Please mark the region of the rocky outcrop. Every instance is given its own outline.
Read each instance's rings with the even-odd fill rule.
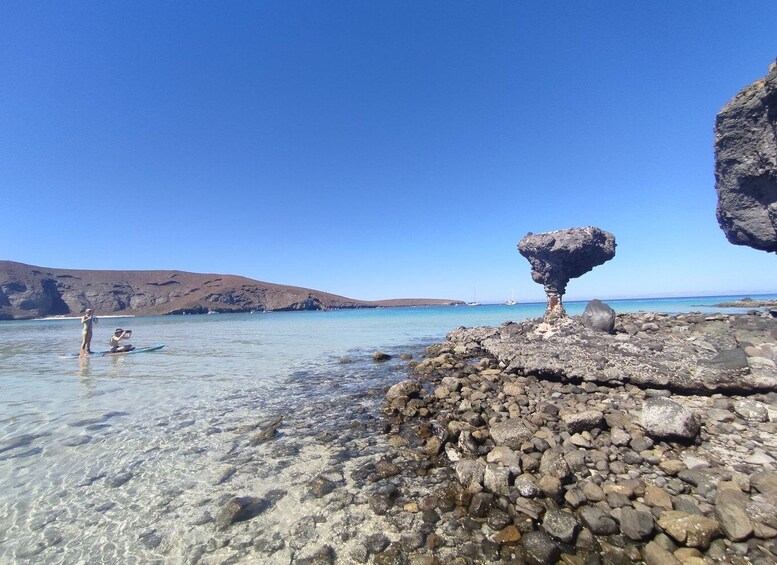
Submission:
[[[528,233],[518,244],[518,250],[531,264],[533,281],[543,285],[548,301],[546,316],[547,321],[565,316],[562,302],[562,298],[569,280],[579,277],[614,257],[616,245],[614,235],[595,227],[567,229],[537,234]]]
[[[777,319],[755,315],[708,315],[693,313],[674,316],[650,313],[618,315],[612,335],[586,327],[578,317],[563,319],[552,325],[539,320],[509,323],[497,328],[458,328],[446,338],[465,352],[480,350],[493,356],[511,372],[611,384],[629,384],[688,392],[708,393],[726,391],[736,392],[777,391]]]
[[[699,395],[673,393],[660,386],[645,388],[605,376],[611,354],[617,361],[616,374],[675,370],[673,366],[658,368],[683,350],[693,358],[711,360],[732,346],[744,349],[746,365],[770,367],[774,381],[775,321],[762,316],[632,316],[616,318],[615,335],[589,330],[573,318],[553,325],[536,321],[519,329],[517,324],[453,332],[446,342],[428,347],[428,358],[410,365],[420,387],[403,386],[414,396],[393,395],[384,405],[391,424],[389,443],[414,450],[411,461],[425,473],[404,472],[407,482],[398,487],[405,494],[419,481],[447,475],[436,467],[449,468],[449,482],[421,500],[436,505],[435,527],[445,541],[436,555],[440,562],[617,563],[773,563],[777,548],[777,439],[777,393],[757,393],[745,398],[723,392]],[[501,334],[525,358],[510,358],[498,347]],[[572,359],[588,349],[590,366],[573,369]],[[718,368],[734,379],[741,357]],[[766,342],[773,360],[757,360]],[[608,347],[616,342],[631,345],[623,349]],[[546,357],[545,366],[528,352]],[[642,358],[657,358],[655,367]]]
[[[361,301],[310,289],[262,282],[234,275],[199,274],[180,271],[103,271],[56,269],[32,266],[9,261],[0,261],[0,319],[24,319],[62,315],[77,315],[92,307],[98,315],[116,314],[137,315],[182,314],[202,314],[212,312],[248,312],[256,310],[277,311],[315,310],[456,303],[444,300],[423,300]]]
[[[777,62],[771,66],[767,75],[746,87],[724,106],[717,117],[715,127],[715,171],[718,199],[717,216],[720,226],[731,243],[771,252],[777,252]]]

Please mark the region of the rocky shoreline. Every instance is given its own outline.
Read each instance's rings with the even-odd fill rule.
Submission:
[[[459,329],[428,350],[429,358],[411,365],[411,378],[389,388],[386,407],[389,441],[398,451],[383,458],[382,469],[391,469],[375,497],[384,513],[416,513],[422,538],[414,548],[399,540],[370,556],[380,563],[478,563],[482,562],[573,563],[774,563],[777,555],[777,422],[777,394],[774,388],[777,328],[777,321],[768,317],[636,314],[617,317],[614,334],[601,339],[654,345],[632,360],[638,365],[652,359],[653,367],[678,353],[666,346],[683,336],[697,356],[684,362],[698,364],[699,373],[724,386],[680,391],[608,377],[603,370],[591,378],[554,366],[553,372],[504,358],[506,335],[525,345],[533,336],[551,331],[538,320],[494,328]],[[736,348],[744,355],[745,367],[721,363],[711,371],[708,361]],[[435,476],[426,495],[414,500],[404,493]],[[568,332],[552,341],[562,349],[586,334]],[[733,385],[751,378],[757,372],[762,380],[759,387]],[[548,355],[560,354],[546,347]]]
[[[559,320],[551,327],[538,319],[492,328],[460,328],[424,350],[400,349],[362,359],[342,359],[338,370],[296,382],[300,392],[315,384],[321,399],[258,418],[231,417],[253,404],[250,396],[236,396],[222,416],[212,415],[197,450],[214,451],[218,465],[208,469],[209,495],[161,497],[159,519],[139,530],[137,556],[205,565],[227,563],[329,564],[350,563],[433,565],[494,563],[567,564],[775,564],[777,544],[777,391],[763,379],[776,376],[777,319],[757,315],[625,314],[614,317],[611,334],[584,326],[582,317]],[[682,390],[630,382],[640,367],[676,369],[669,361],[680,356],[691,378],[694,366],[720,388]],[[42,540],[20,547],[14,555],[22,562],[33,562],[58,550],[57,525],[45,521]],[[746,366],[708,362],[733,348]],[[108,489],[121,489],[136,478],[122,473],[106,478]],[[733,383],[753,378],[757,372],[761,388],[736,387]],[[608,358],[590,366],[590,350]],[[7,445],[4,455],[13,456],[25,446]],[[179,425],[193,425],[188,415]]]

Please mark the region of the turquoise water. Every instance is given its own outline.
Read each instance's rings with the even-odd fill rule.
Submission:
[[[95,329],[93,349],[100,351],[115,327],[131,328],[136,347],[165,343],[165,349],[154,353],[80,360],[60,357],[78,350],[81,326],[74,320],[0,322],[0,388],[4,400],[0,412],[0,561],[70,563],[152,561],[187,562],[195,545],[204,546],[213,538],[212,525],[201,525],[185,511],[243,490],[269,489],[288,470],[284,489],[293,490],[296,482],[310,476],[327,456],[301,437],[348,425],[353,418],[375,418],[381,396],[365,394],[403,379],[405,363],[397,355],[408,352],[418,358],[425,346],[459,326],[495,325],[543,315],[542,303],[513,306],[443,307],[111,319],[103,317]],[[249,463],[253,472],[219,484],[225,465],[239,466],[229,458],[242,439],[240,428],[281,413],[295,432],[301,454],[292,463],[300,467],[277,469],[271,448],[259,448]],[[723,297],[607,301],[618,312],[716,312]],[[395,356],[388,364],[374,364],[370,355],[379,349]],[[569,314],[580,314],[586,303],[566,303]],[[284,528],[281,517],[267,528]],[[138,539],[161,542],[139,544]]]

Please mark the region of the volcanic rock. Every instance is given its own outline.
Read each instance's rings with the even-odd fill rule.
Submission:
[[[731,243],[770,252],[777,252],[777,64],[772,64],[766,77],[757,80],[742,90],[722,108],[716,119],[715,130],[715,165],[716,187],[718,196],[717,217],[720,226]]]
[[[475,347],[491,355],[511,373],[543,375],[574,380],[591,381],[611,385],[628,383],[657,389],[708,393],[725,391],[734,392],[777,391],[777,368],[760,361],[760,348],[777,348],[777,319],[761,316],[735,315],[729,316],[692,313],[673,316],[648,313],[618,315],[613,335],[585,328],[579,317],[565,318],[549,324],[540,319],[505,324],[497,328],[460,328],[447,335],[447,341],[454,347],[460,346]],[[520,442],[521,423],[517,421],[510,426],[515,431],[512,442]],[[758,348],[749,346],[742,348],[738,344],[762,343]],[[648,326],[655,327],[649,331],[640,329]]]
[[[552,320],[565,315],[561,300],[570,279],[579,277],[614,257],[616,245],[614,235],[595,227],[583,227],[536,234],[529,233],[518,243],[518,250],[531,264],[533,281],[543,284],[548,300],[546,320]]]
[[[612,333],[614,329],[614,325],[616,317],[616,312],[608,305],[596,299],[588,303],[582,315],[582,323],[588,328],[608,333]]]

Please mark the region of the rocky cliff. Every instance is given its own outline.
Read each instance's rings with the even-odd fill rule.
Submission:
[[[139,315],[194,314],[213,312],[248,312],[254,310],[288,311],[293,310],[324,310],[338,308],[366,308],[392,305],[397,306],[444,304],[455,303],[447,300],[406,299],[370,302],[357,300],[305,288],[268,283],[232,275],[201,274],[178,271],[104,271],[57,269],[38,267],[10,261],[0,261],[0,319],[25,319],[61,315],[78,315],[89,307],[94,308],[98,315],[115,314]]]
[[[717,116],[715,127],[715,172],[718,197],[717,215],[720,226],[731,243],[749,246],[763,251],[777,252],[777,63],[771,66],[767,75],[746,87],[727,103]]]

